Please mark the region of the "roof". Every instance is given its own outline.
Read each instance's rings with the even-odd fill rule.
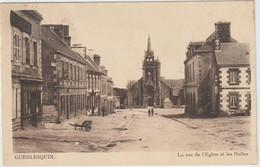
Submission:
[[[104,75],[106,75],[98,64],[91,59],[90,56],[86,55],[86,61],[89,62],[87,63],[91,65],[89,69],[88,67],[86,68],[90,71],[93,71],[95,69],[94,73],[95,72],[96,72],[100,73]]]
[[[191,46],[200,46],[206,41],[197,41],[193,42],[195,41],[190,41],[190,42],[187,48],[189,48]]]
[[[211,42],[214,40],[216,35],[215,36],[215,31],[205,40]],[[231,35],[230,38],[230,42],[232,43],[236,43],[239,41],[235,40]]]
[[[72,58],[77,60],[81,62],[82,63],[86,64],[86,60],[79,54],[76,52],[72,51],[72,49],[61,39],[51,30],[48,28],[44,26],[41,26],[41,32],[43,40],[44,40],[51,45],[53,49],[54,49],[58,52],[60,52],[69,56]]]
[[[170,87],[177,88],[182,88],[184,84],[184,79],[168,79],[164,80],[170,85],[172,86]]]
[[[213,41],[215,38],[215,32],[213,32],[206,40],[201,46],[201,47],[196,50],[197,51],[212,51]],[[230,42],[233,43],[237,43],[237,40],[233,39],[235,38],[230,37]]]
[[[105,75],[102,71],[100,67],[88,56],[86,56],[86,59],[84,58],[78,53],[74,51],[60,38],[52,30],[48,28],[49,25],[44,26],[43,24],[41,31],[43,40],[44,40],[51,45],[53,49],[54,49],[58,52],[65,54],[70,57],[77,60],[86,65],[87,70],[103,74]]]
[[[238,65],[250,65],[249,44],[245,43],[221,43],[221,51],[216,51],[216,56],[217,64],[221,66]]]
[[[161,78],[160,80],[170,88],[182,88],[184,84],[184,79],[166,79],[162,77]]]
[[[21,10],[23,13],[28,14],[29,14],[38,20],[41,21],[43,20],[43,17],[38,11],[34,10]]]

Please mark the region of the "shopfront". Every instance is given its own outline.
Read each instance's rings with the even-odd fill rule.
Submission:
[[[40,82],[21,80],[21,127],[23,128],[31,125],[37,127],[39,121],[40,122],[42,118],[42,108],[41,99],[42,87],[41,82]]]

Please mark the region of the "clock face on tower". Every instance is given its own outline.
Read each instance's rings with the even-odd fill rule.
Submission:
[[[152,71],[146,71],[146,74],[145,79],[148,80],[152,80],[153,82],[153,77],[152,73],[153,75]]]

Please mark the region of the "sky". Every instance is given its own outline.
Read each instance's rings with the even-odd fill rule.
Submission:
[[[142,62],[147,45],[148,35],[150,35],[152,49],[161,62],[161,75],[168,79],[177,79],[184,78],[184,62],[186,55],[187,46],[190,41],[204,41],[214,30],[214,23],[220,21],[231,21],[231,36],[240,42],[249,43],[252,49],[254,45],[254,20],[253,2],[245,1],[231,2],[162,2],[110,3],[62,3],[64,4],[50,3],[27,5],[25,3],[25,7],[32,8],[42,14],[44,19],[41,24],[64,24],[70,26],[70,35],[72,38],[72,44],[81,44],[89,49],[94,49],[87,54],[99,54],[101,57],[101,64],[107,68],[109,76],[113,78],[115,87],[125,88],[128,80],[138,80],[142,75]]]

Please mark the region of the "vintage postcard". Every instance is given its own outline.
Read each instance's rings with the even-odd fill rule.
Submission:
[[[237,1],[155,2],[117,2],[53,3],[1,3],[0,25],[1,51],[2,126],[3,166],[50,166],[127,165],[252,165],[257,163],[256,96],[255,16],[254,1]]]

